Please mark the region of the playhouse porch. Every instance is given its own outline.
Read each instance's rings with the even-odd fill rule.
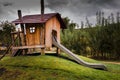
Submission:
[[[13,57],[14,55],[19,53],[20,54],[25,54],[29,53],[38,52],[42,54],[44,54],[45,45],[43,39],[44,41],[44,37],[40,39],[40,37],[39,38],[39,40],[37,40],[36,39],[34,36],[37,36],[32,34],[28,36],[26,36],[28,35],[23,33],[25,32],[21,31],[17,30],[19,31],[13,32],[11,33],[12,37],[12,48],[11,46],[12,52]],[[44,35],[39,35],[39,36],[43,36]],[[35,39],[37,41],[36,43],[35,41]],[[43,32],[42,29],[41,32]]]

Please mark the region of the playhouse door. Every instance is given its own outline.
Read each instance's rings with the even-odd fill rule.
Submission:
[[[35,45],[40,45],[40,35],[39,37],[40,34],[39,27],[33,27],[29,26],[31,27],[27,27],[26,32],[27,44],[28,46]]]

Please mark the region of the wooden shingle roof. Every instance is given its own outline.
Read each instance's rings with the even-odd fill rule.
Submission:
[[[61,27],[61,28],[65,29],[66,27],[59,13],[51,13],[47,14],[44,14],[42,17],[40,14],[32,15],[27,15],[22,17],[20,21],[20,19],[15,19],[17,20],[12,21],[12,23],[17,24],[25,24],[30,23],[28,24],[33,23],[45,23],[50,19],[55,16],[56,16],[60,23]],[[43,20],[42,18],[43,16]]]

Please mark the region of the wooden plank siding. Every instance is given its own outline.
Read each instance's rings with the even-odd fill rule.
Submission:
[[[54,29],[57,33],[57,38],[60,43],[60,24],[57,18],[56,17],[55,15],[54,17],[47,21],[45,25],[46,32],[45,37],[46,38],[45,41],[45,45],[47,50],[50,50],[52,47],[52,32]]]
[[[38,45],[40,45],[40,39],[41,41],[40,37],[42,28],[41,30],[41,27],[43,27],[39,24],[26,24],[26,36],[27,46]],[[35,32],[34,33],[30,33],[30,27],[35,27]]]
[[[36,48],[40,48],[44,50],[44,48],[48,51],[50,51],[52,48],[52,31],[54,31],[58,34],[55,34],[58,36],[56,36],[59,43],[60,41],[60,26],[61,28],[60,23],[57,17],[55,16],[51,18],[45,23],[29,23],[25,24],[26,34],[26,44],[25,46],[24,39],[23,40],[24,36],[22,32],[20,35],[21,35],[21,41],[23,45],[21,46],[19,46],[15,47],[14,45],[13,49],[29,49],[29,51],[32,47],[34,49]],[[30,33],[30,27],[35,27],[35,31],[34,33]]]

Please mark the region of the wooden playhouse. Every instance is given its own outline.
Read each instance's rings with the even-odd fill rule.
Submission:
[[[44,54],[45,52],[45,50],[51,50],[52,46],[53,45],[57,47],[57,54],[60,48],[63,52],[64,52],[74,60],[80,64],[87,67],[103,70],[107,70],[106,66],[102,64],[90,63],[86,62],[78,57],[78,56],[73,53],[68,49],[62,45],[60,43],[60,29],[65,29],[66,27],[59,13],[54,13],[44,14],[44,0],[41,0],[41,14],[33,15],[27,15],[22,17],[22,14],[20,10],[18,10],[18,19],[15,20],[11,23],[15,23],[13,24],[17,25],[19,24],[21,28],[21,31],[19,28],[17,32],[12,32],[12,44],[10,44],[8,48],[4,54],[0,57],[0,61],[8,52],[12,47],[12,56],[15,56],[20,54],[21,53],[25,54],[29,52],[32,49],[41,49],[41,54]]]
[[[17,51],[23,51],[21,52],[26,53],[28,52],[32,49],[36,49],[37,48],[41,49],[41,53],[45,54],[44,53],[44,51],[47,50],[51,50],[52,46],[52,37],[53,35],[57,37],[58,42],[60,42],[60,29],[65,29],[66,27],[62,19],[60,14],[58,13],[52,13],[44,14],[44,10],[42,7],[41,12],[41,14],[32,15],[28,15],[22,16],[21,10],[18,10],[18,19],[17,19],[11,22],[16,25],[20,25],[21,29],[16,32],[12,32],[12,42],[13,40],[12,49],[13,55],[14,55],[19,52]],[[40,4],[43,6],[45,5]],[[57,51],[58,53],[58,48]]]

